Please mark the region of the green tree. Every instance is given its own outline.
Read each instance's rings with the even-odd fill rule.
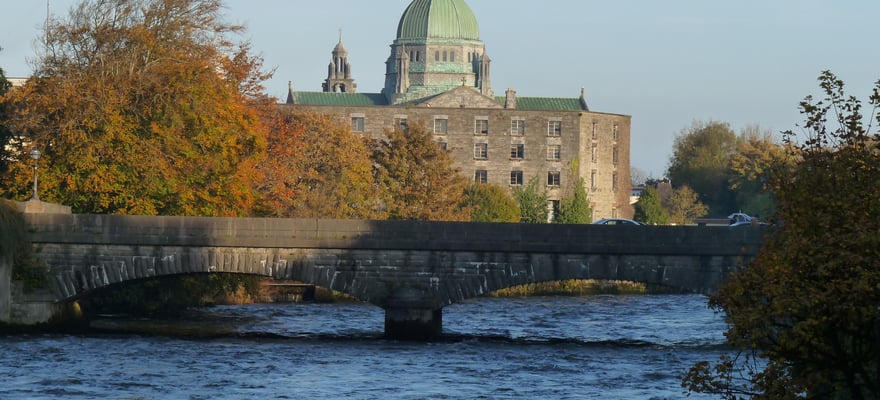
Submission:
[[[405,129],[386,130],[386,139],[373,141],[371,146],[376,178],[388,219],[451,221],[465,221],[470,219],[470,210],[460,207],[464,202],[464,192],[468,184],[467,180],[462,176],[447,153],[441,149],[433,139],[432,134],[422,124],[412,123]]]
[[[520,222],[520,211],[518,203],[511,195],[507,189],[495,184],[489,184],[471,183],[465,191],[465,207],[471,209],[471,221],[476,222]]]
[[[540,180],[536,175],[530,179],[526,186],[514,187],[513,194],[519,205],[521,213],[520,222],[527,223],[547,223],[549,215],[548,208],[549,197],[544,190],[539,190]]]
[[[803,128],[808,138],[803,144],[796,144],[796,135],[789,131],[784,138],[792,147],[788,155],[798,163],[777,165],[769,182],[777,202],[777,215],[783,222],[748,266],[737,271],[711,300],[711,305],[727,315],[730,326],[725,336],[731,345],[742,351],[739,358],[726,357],[714,364],[703,362],[694,366],[682,383],[692,391],[720,393],[724,399],[737,399],[747,395],[757,399],[880,399],[880,383],[877,379],[880,360],[880,233],[880,134],[870,132],[873,123],[879,123],[880,81],[875,84],[870,99],[872,122],[865,128],[859,99],[845,96],[843,82],[826,70],[818,78],[825,97],[819,102],[808,96],[801,104],[801,112],[807,117]],[[734,380],[738,376],[746,377],[745,383]]]
[[[656,188],[649,187],[644,190],[635,206],[634,219],[645,224],[656,225],[664,225],[668,224],[669,217],[667,212],[662,205],[660,196]]]
[[[699,194],[701,202],[708,206],[710,214],[715,216],[726,215],[736,208],[735,195],[728,189],[731,176],[729,169],[729,162],[736,149],[737,135],[728,124],[714,121],[709,123],[696,122],[689,128],[676,137],[673,147],[673,152],[667,174],[674,186],[688,185]]]
[[[263,195],[268,215],[281,217],[356,219],[374,219],[379,217],[377,206],[377,192],[373,177],[368,140],[351,132],[350,125],[333,120],[331,116],[311,113],[291,113],[275,108],[268,118],[271,129],[266,161],[258,166],[258,188]]]
[[[559,212],[555,222],[566,224],[590,224],[592,218],[592,214],[583,178],[574,174],[569,174],[572,178],[568,180],[573,183],[569,186],[560,202]],[[576,166],[572,167],[576,170]]]
[[[209,215],[250,215],[258,197],[252,185],[253,168],[264,154],[266,130],[261,124],[259,108],[267,106],[258,83],[269,76],[261,72],[261,59],[250,55],[248,43],[234,43],[227,38],[242,31],[242,27],[223,22],[221,0],[85,0],[71,10],[66,20],[51,20],[46,29],[46,46],[37,63],[36,75],[22,88],[12,91],[13,114],[10,119],[11,127],[28,138],[28,146],[41,149],[40,185],[46,199],[71,206],[75,212],[138,214]],[[3,196],[27,197],[29,163],[18,162],[1,178]]]
[[[668,222],[674,224],[682,225],[693,224],[696,218],[704,217],[707,213],[707,207],[699,201],[697,193],[686,185],[673,189],[669,198],[664,205],[669,217]]]

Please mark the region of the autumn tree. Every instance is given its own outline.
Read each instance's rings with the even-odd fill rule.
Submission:
[[[209,215],[250,215],[257,197],[252,185],[253,167],[264,153],[265,133],[257,110],[263,105],[260,82],[269,76],[261,71],[261,59],[250,55],[248,44],[231,41],[243,28],[221,20],[222,4],[220,0],[86,0],[75,6],[65,20],[52,20],[46,26],[45,47],[39,57],[35,74],[23,88],[12,92],[13,113],[10,119],[11,128],[25,135],[24,155],[32,146],[41,150],[40,187],[45,199],[71,206],[75,212],[138,214]],[[23,198],[27,193],[28,164],[18,162],[2,178],[2,195]]]
[[[880,137],[873,123],[880,123],[880,80],[876,83],[869,98],[872,110],[866,127],[859,100],[845,95],[843,82],[828,71],[818,77],[824,96],[819,102],[808,96],[800,105],[807,122],[802,127],[807,140],[798,145],[796,132],[787,132],[784,139],[792,145],[787,154],[798,162],[777,165],[768,182],[777,202],[777,215],[783,223],[771,235],[758,255],[748,266],[737,271],[711,300],[711,305],[726,314],[730,324],[726,337],[730,345],[741,350],[739,357],[726,357],[716,363],[702,362],[694,366],[682,384],[693,391],[719,393],[723,399],[880,399],[880,308],[880,146]]]
[[[434,141],[431,133],[421,123],[412,123],[405,129],[386,130],[384,139],[374,140],[371,144],[375,178],[380,192],[382,205],[388,219],[447,221],[465,221],[470,219],[470,211],[461,207],[464,202],[464,192],[468,184],[447,153]]]
[[[668,221],[669,223],[682,225],[693,224],[697,218],[705,216],[708,211],[707,207],[699,201],[698,194],[686,185],[672,189],[667,199],[662,199],[663,206],[669,216]]]
[[[656,188],[652,187],[647,187],[642,193],[638,201],[635,205],[634,220],[647,224],[654,225],[664,225],[668,224],[669,216],[666,210],[663,208],[660,196]]]
[[[547,223],[549,215],[548,206],[549,196],[543,189],[539,189],[540,181],[536,175],[528,181],[527,185],[514,188],[513,195],[519,205],[521,213],[520,222],[527,223]]]
[[[350,125],[335,121],[330,115],[309,113],[291,112],[274,108],[268,117],[270,129],[266,161],[258,166],[258,187],[265,200],[266,214],[279,217],[357,219],[373,219],[378,217],[377,202],[378,192],[374,183],[368,141],[363,137],[351,131]]]
[[[667,176],[675,186],[687,185],[700,195],[700,201],[708,206],[710,215],[726,215],[736,208],[735,195],[728,189],[731,176],[728,167],[730,158],[736,150],[737,136],[727,123],[713,122],[696,122],[688,129],[683,131],[675,138],[672,155],[667,171]]]
[[[472,183],[468,187],[465,192],[466,201],[464,206],[471,209],[471,221],[476,222],[520,222],[520,212],[519,205],[506,188],[493,184]]]
[[[12,159],[12,155],[7,153],[7,145],[9,145],[12,138],[12,132],[8,126],[8,120],[10,112],[9,104],[5,96],[11,87],[11,83],[6,79],[4,71],[0,67],[0,176],[8,170],[8,162]]]
[[[729,162],[729,169],[731,173],[729,185],[736,196],[737,209],[753,216],[771,216],[775,210],[775,202],[768,186],[771,171],[773,167],[785,163],[793,162],[790,155],[782,145],[773,139],[772,132],[763,130],[756,126],[750,126],[743,129],[738,138],[736,149]]]

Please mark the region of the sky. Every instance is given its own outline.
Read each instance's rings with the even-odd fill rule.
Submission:
[[[577,97],[583,86],[591,111],[631,115],[631,164],[649,177],[663,177],[671,156],[674,140],[696,122],[726,121],[737,132],[750,125],[777,133],[788,129],[797,132],[802,119],[797,105],[808,95],[820,96],[816,79],[823,70],[830,70],[846,83],[847,93],[865,101],[880,74],[876,19],[880,12],[880,0],[748,0],[726,1],[700,0],[539,0],[467,0],[479,23],[481,37],[492,60],[492,87],[497,95],[512,87],[520,96]],[[251,42],[254,53],[263,56],[265,68],[275,73],[265,84],[267,93],[285,100],[289,81],[297,90],[320,91],[340,29],[359,92],[379,92],[384,85],[385,65],[401,14],[410,0],[225,0],[228,21],[245,25],[248,31],[236,39]],[[46,0],[0,0],[3,21],[0,25],[0,66],[8,77],[25,77],[31,74],[36,42],[47,14]],[[76,0],[48,0],[53,17],[64,17]]]

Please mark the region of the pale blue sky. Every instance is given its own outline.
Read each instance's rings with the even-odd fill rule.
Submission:
[[[796,107],[807,94],[818,94],[816,79],[821,70],[830,69],[846,82],[849,93],[864,100],[880,74],[877,19],[880,14],[880,0],[668,0],[600,0],[467,0],[479,22],[482,39],[492,60],[492,85],[497,95],[512,86],[522,96],[577,97],[583,85],[592,111],[626,114],[633,117],[631,155],[632,165],[656,177],[662,176],[668,163],[674,137],[696,121],[725,121],[738,131],[750,123],[775,131],[794,129],[802,119]],[[360,92],[379,92],[384,84],[384,64],[395,36],[397,23],[409,0],[226,0],[230,20],[248,26],[245,37],[264,58],[266,68],[276,68],[275,78],[265,83],[269,95],[285,98],[288,80],[299,90],[320,90],[340,27]],[[46,16],[45,0],[0,0],[3,15],[0,27],[0,66],[13,78],[31,73],[26,59],[34,57],[33,43]],[[50,0],[53,14],[63,15],[76,0]]]

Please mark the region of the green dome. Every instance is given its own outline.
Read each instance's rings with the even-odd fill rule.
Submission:
[[[413,0],[401,17],[397,32],[397,39],[442,39],[465,40],[480,40],[478,23],[475,16],[464,0]]]

